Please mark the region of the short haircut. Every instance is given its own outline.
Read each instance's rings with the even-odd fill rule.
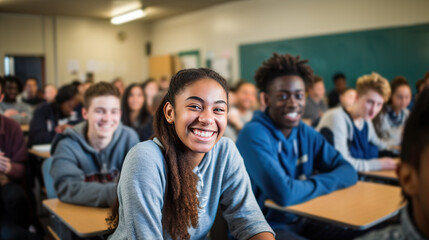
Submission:
[[[410,165],[414,168],[418,170],[420,167],[420,162],[422,158],[422,154],[425,149],[429,147],[429,89],[425,88],[420,94],[408,119],[405,125],[401,147],[401,152],[400,157],[402,162]]]
[[[26,84],[29,80],[33,80],[37,83],[35,84],[38,84],[38,79],[35,77],[27,77],[25,81]]]
[[[20,93],[22,92],[23,88],[22,83],[20,79],[14,76],[5,76],[4,79],[4,84],[6,85],[7,82],[15,83],[17,86],[19,94]]]
[[[84,98],[84,102],[83,104],[85,109],[89,109],[92,99],[96,97],[103,96],[112,96],[117,97],[120,102],[120,93],[118,89],[112,84],[107,82],[100,82],[95,84],[94,84],[90,87],[89,87],[85,93]]]
[[[247,81],[242,79],[243,80],[241,80],[234,86],[233,91],[236,92],[243,86],[246,84],[250,84],[253,85],[253,84]],[[231,91],[231,88],[230,89]]]
[[[354,88],[345,88],[344,90],[340,91],[339,95],[341,96],[348,92],[349,91],[353,90],[356,91]]]
[[[59,105],[63,104],[63,103],[72,99],[78,94],[78,91],[76,86],[72,84],[68,84],[63,86],[58,90],[58,92],[55,98],[55,103]]]
[[[285,76],[297,76],[301,77],[304,81],[305,85],[311,85],[313,80],[313,71],[308,64],[308,60],[300,60],[300,56],[293,56],[286,54],[282,55],[277,53],[273,53],[273,56],[267,60],[263,62],[256,72],[254,77],[256,84],[260,91],[267,92],[267,88],[272,82],[272,81],[278,77]]]
[[[372,90],[378,93],[383,97],[385,103],[389,99],[391,92],[390,86],[388,81],[383,77],[377,73],[371,73],[373,74],[364,75],[358,78],[356,85],[356,89],[358,94],[361,96],[365,94],[369,91]]]
[[[337,73],[333,75],[333,82],[335,83],[340,79],[342,79],[346,80],[346,78],[345,74],[344,74],[340,72]]]

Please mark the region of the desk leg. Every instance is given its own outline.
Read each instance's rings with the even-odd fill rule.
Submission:
[[[73,234],[69,228],[61,222],[61,220],[51,214],[50,217],[51,226],[53,230],[61,240],[73,240]]]

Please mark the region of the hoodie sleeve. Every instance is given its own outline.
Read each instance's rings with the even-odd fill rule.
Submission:
[[[311,178],[304,180],[295,179],[289,175],[280,162],[277,151],[270,140],[273,138],[270,132],[264,127],[260,127],[256,125],[248,125],[241,131],[237,142],[237,146],[244,159],[247,170],[254,184],[260,189],[265,196],[282,206],[287,206],[304,202],[323,194],[325,194],[335,190],[336,185],[329,181],[329,177],[323,177],[323,176]]]
[[[116,188],[116,183],[112,182],[107,183],[89,182],[85,182],[85,175],[82,169],[79,167],[77,157],[73,152],[81,148],[77,143],[70,139],[64,138],[58,142],[53,155],[53,161],[51,170],[51,174],[54,180],[54,188],[59,199],[64,202],[95,207],[107,207],[113,204]]]
[[[338,109],[334,109],[322,116],[322,118],[317,127],[317,131],[321,132],[323,128],[327,130],[333,135],[333,144],[336,150],[339,151],[346,161],[347,161],[358,171],[364,171],[381,170],[381,164],[377,158],[371,159],[360,159],[352,157],[347,142],[348,135],[347,128],[346,116]]]
[[[224,138],[227,151],[221,154],[227,158],[227,163],[222,181],[222,194],[220,199],[220,203],[224,217],[227,222],[232,235],[237,239],[248,239],[257,234],[264,232],[269,232],[274,233],[266,221],[255,199],[251,186],[250,180],[247,173],[241,156],[232,140]]]

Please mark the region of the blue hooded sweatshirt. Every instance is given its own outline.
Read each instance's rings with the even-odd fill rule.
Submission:
[[[243,158],[250,177],[254,193],[260,206],[273,229],[288,229],[288,225],[298,220],[297,216],[264,207],[264,201],[271,198],[277,205],[285,206],[299,204],[314,198],[355,184],[357,180],[357,172],[317,131],[300,121],[299,126],[293,128],[290,134],[287,138],[274,124],[266,112],[256,111],[252,120],[241,130],[236,144]]]

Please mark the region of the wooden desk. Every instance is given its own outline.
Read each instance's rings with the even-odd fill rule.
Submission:
[[[28,151],[29,153],[34,155],[38,157],[43,159],[47,159],[47,158],[51,157],[51,156],[50,152],[43,152],[37,151],[33,149],[29,149]]]
[[[44,207],[53,215],[59,219],[62,224],[63,224],[75,234],[80,237],[84,238],[103,235],[109,233],[108,226],[105,220],[110,212],[110,208],[96,208],[70,204],[64,203],[56,199],[49,199],[43,201]],[[61,231],[63,233],[57,233],[60,239],[68,239],[67,234],[65,234]]]
[[[334,192],[297,205],[286,207],[277,206],[273,201],[269,200],[265,201],[265,206],[305,217],[340,226],[358,230],[365,230],[395,215],[403,206],[400,187],[360,181],[355,186],[340,190]]]

